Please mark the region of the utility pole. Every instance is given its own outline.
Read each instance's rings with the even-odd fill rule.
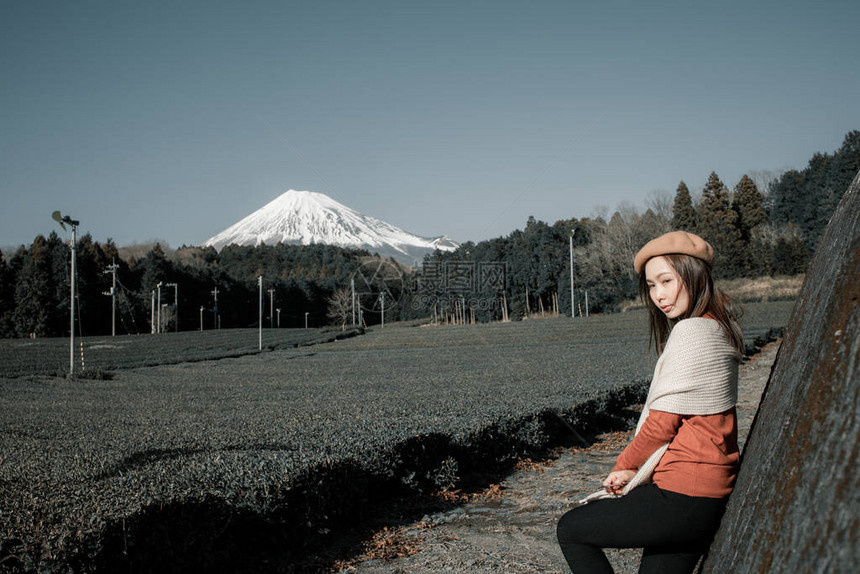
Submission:
[[[157,302],[158,306],[157,315],[157,331],[159,334],[162,332],[161,315],[161,288],[163,283],[159,281],[156,286],[157,288]]]
[[[274,293],[274,289],[268,289],[269,296],[270,300],[270,329],[273,328],[274,315],[273,298]]]
[[[68,215],[63,217],[58,210],[52,213],[52,217],[65,231],[65,224],[71,225],[72,231],[71,243],[70,284],[70,366],[69,373],[71,376],[74,372],[74,342],[75,320],[75,295],[76,273],[76,229],[80,222],[72,219]]]
[[[277,327],[280,328],[280,317],[281,309],[279,308],[276,309],[277,313]]]
[[[151,290],[151,334],[156,334],[156,324],[155,320],[156,316],[155,299],[155,290]]]
[[[203,329],[203,316],[204,306],[201,305],[200,308],[200,329],[199,329],[202,333]]]
[[[304,313],[305,317],[305,329],[308,329],[308,318],[309,312],[306,312]]]
[[[262,276],[258,276],[259,305],[258,322],[259,339],[258,348],[260,351],[262,348],[262,327],[263,305],[263,280]]]
[[[218,310],[218,289],[216,285],[212,292],[214,299],[214,329],[220,329],[220,324]]]
[[[71,251],[71,260],[70,303],[70,374],[74,374],[74,341],[75,319],[75,298],[76,268],[76,230],[77,222],[72,222],[72,228]]]
[[[384,328],[384,323],[385,301],[385,294],[383,290],[382,292],[380,292],[381,314],[381,328]]]
[[[75,305],[76,263],[76,229],[78,222],[71,222],[72,228],[71,251],[71,265],[70,310],[70,374],[74,374],[74,341],[75,319]]]
[[[179,316],[178,309],[178,283],[168,283],[164,286],[169,287],[171,286],[174,287],[174,298],[175,328],[175,332],[178,332],[178,320]]]
[[[112,260],[112,264],[103,272],[104,274],[111,273],[112,277],[112,284],[110,292],[103,294],[110,295],[112,299],[112,336],[116,336],[116,311],[115,307],[116,291],[116,273],[119,266]]]
[[[571,302],[572,304],[571,317],[575,319],[576,305],[575,297],[574,280],[574,263],[573,240],[576,230],[574,229],[570,236],[570,272],[571,294]]]

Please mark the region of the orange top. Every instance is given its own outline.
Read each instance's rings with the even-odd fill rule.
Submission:
[[[691,496],[714,498],[723,498],[731,493],[737,474],[739,456],[736,408],[721,413],[710,415],[681,415],[655,410],[650,411],[639,432],[619,456],[613,470],[636,470],[660,446],[669,442],[668,448],[656,467],[653,476],[653,481],[659,488]]]

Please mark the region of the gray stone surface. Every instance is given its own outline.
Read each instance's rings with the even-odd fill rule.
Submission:
[[[858,475],[858,444],[860,440],[860,263],[860,173],[843,198],[821,240],[794,309],[744,451],[739,479],[703,570],[707,573],[753,572],[860,572],[860,481]]]

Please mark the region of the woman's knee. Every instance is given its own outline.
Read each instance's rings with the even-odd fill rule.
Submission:
[[[560,542],[576,542],[580,540],[583,530],[584,522],[578,508],[574,508],[563,515],[559,520],[557,526],[557,537]]]

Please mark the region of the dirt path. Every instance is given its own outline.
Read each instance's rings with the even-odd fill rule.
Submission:
[[[568,572],[555,539],[555,529],[558,518],[583,495],[595,491],[612,467],[617,456],[632,436],[632,431],[604,434],[601,441],[588,448],[563,449],[557,459],[541,464],[525,463],[505,480],[451,511],[426,516],[418,523],[380,532],[368,544],[368,553],[338,571],[366,574],[414,573],[432,571],[459,572]],[[779,347],[778,341],[767,346],[740,369],[738,414],[740,442],[744,442]],[[636,572],[641,550],[609,550],[607,554],[617,573]]]

